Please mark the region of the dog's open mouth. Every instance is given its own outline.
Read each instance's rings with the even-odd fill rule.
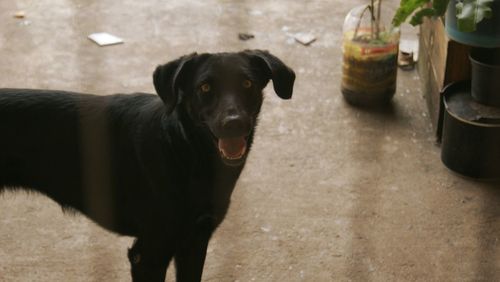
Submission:
[[[238,161],[244,158],[247,148],[247,136],[239,136],[241,137],[223,138],[218,139],[218,148],[220,152],[221,156],[224,160],[233,161]]]

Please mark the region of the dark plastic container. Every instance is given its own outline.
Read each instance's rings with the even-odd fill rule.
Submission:
[[[470,58],[472,69],[471,77],[472,97],[477,101],[485,105],[500,107],[500,48],[491,49],[483,48],[474,48],[470,54]]]
[[[441,158],[443,163],[450,169],[465,176],[479,179],[496,180],[500,179],[500,108],[487,106],[479,103],[470,96],[471,89],[469,81],[450,84],[443,90],[443,121],[441,141]]]

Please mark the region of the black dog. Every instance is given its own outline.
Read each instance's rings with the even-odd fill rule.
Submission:
[[[291,99],[295,73],[276,57],[267,52],[256,50],[236,53],[192,54],[157,67],[153,75],[154,85],[158,95],[142,94],[99,96],[59,91],[13,89],[0,89],[0,189],[27,189],[41,192],[56,201],[65,209],[77,210],[107,229],[120,234],[138,237],[128,253],[133,281],[164,281],[170,259],[175,258],[177,281],[200,281],[209,238],[226,214],[233,189],[242,169],[251,146],[254,132],[263,99],[262,90],[271,78],[276,93],[283,99]]]

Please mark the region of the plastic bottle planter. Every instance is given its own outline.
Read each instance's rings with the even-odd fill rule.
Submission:
[[[456,8],[457,0],[451,0],[449,3],[446,14],[446,22],[445,26],[448,36],[454,40],[463,44],[478,47],[493,48],[500,47],[500,0],[493,0],[490,5],[492,12],[492,17],[489,19],[484,19],[476,25],[476,30],[472,32],[463,32],[458,29],[457,25]]]
[[[368,18],[371,16],[367,12],[364,16],[362,11],[367,7],[365,6],[353,8],[347,16],[344,23],[343,42],[343,72],[341,86],[341,91],[344,97],[349,103],[357,105],[374,105],[388,103],[394,95],[396,89],[397,71],[397,62],[399,39],[400,34],[399,29],[394,29],[390,30],[386,28],[381,24],[376,32],[369,21],[363,21],[363,17]]]
[[[500,107],[500,48],[492,49],[479,48],[471,50],[470,59],[472,68],[471,79],[471,96],[477,101],[485,105],[497,107]]]

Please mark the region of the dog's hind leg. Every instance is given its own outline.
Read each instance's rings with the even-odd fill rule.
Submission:
[[[194,231],[186,239],[181,246],[177,249],[175,254],[176,276],[176,282],[196,282],[201,281],[208,243],[215,228],[215,219],[211,216],[202,216],[197,222]]]

